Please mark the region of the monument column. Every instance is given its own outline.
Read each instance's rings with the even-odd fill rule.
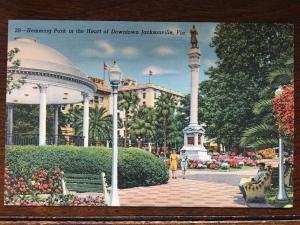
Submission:
[[[199,76],[199,69],[200,65],[198,64],[190,64],[189,66],[191,69],[191,92],[190,115],[190,124],[198,124],[198,94]],[[200,52],[198,48],[197,50],[199,51],[190,51],[189,57],[191,62],[191,57],[194,58],[199,58],[200,60]],[[192,60],[196,61],[195,59]]]
[[[183,129],[184,135],[184,145],[182,149],[186,150],[187,158],[194,160],[199,160],[203,161],[210,160],[210,156],[207,155],[207,151],[203,144],[203,139],[205,131],[203,127],[198,124],[198,95],[199,77],[199,73],[201,53],[198,46],[197,35],[198,33],[194,25],[191,31],[190,30],[191,36],[191,47],[188,54],[189,60],[189,65],[188,65],[191,70],[191,85],[190,108],[190,123],[187,127]],[[188,141],[188,138],[193,138],[192,141]]]

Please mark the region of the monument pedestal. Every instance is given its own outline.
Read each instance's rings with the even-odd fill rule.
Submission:
[[[188,159],[192,160],[207,161],[211,160],[211,156],[208,155],[206,150],[203,144],[204,144],[204,137],[205,131],[203,127],[197,124],[191,124],[183,130],[184,134],[184,145],[181,150],[186,150],[186,152]]]

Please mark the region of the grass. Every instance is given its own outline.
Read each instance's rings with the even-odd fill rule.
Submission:
[[[277,208],[282,208],[286,206],[287,205],[293,205],[293,187],[286,187],[286,191],[289,198],[289,201],[287,202],[281,202],[277,200],[278,190],[278,186],[276,187],[272,187],[271,190],[267,191],[266,194],[266,203],[272,205]]]

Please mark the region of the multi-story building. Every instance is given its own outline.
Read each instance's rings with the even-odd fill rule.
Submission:
[[[167,88],[161,86],[156,84],[151,83],[141,84],[137,84],[135,80],[126,78],[123,82],[123,86],[118,90],[121,92],[134,92],[138,94],[140,100],[139,105],[141,106],[143,105],[149,107],[154,107],[156,102],[160,95],[164,93],[168,93],[172,95],[175,99],[179,108],[180,104],[180,103],[183,98],[184,98],[184,94],[180,92]],[[124,127],[119,129],[118,128],[118,132],[119,136],[124,137],[125,130]],[[124,123],[125,116],[125,112],[120,111],[118,114],[119,118],[121,118]]]
[[[175,99],[177,102],[178,106],[180,105],[180,101],[184,96],[185,95],[177,91],[170,89],[151,83],[146,83],[148,84],[137,84],[133,85],[123,86],[120,88],[120,92],[124,92],[127,91],[131,92],[135,92],[139,95],[140,101],[139,105],[144,105],[148,107],[154,107],[157,100],[160,95],[164,93],[168,93],[172,95]]]

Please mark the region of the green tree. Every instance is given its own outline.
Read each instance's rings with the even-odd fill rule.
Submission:
[[[217,142],[232,148],[239,148],[242,134],[248,128],[259,124],[261,119],[256,116],[253,112],[254,104],[259,101],[261,97],[258,93],[269,85],[268,78],[268,74],[281,64],[280,59],[293,56],[293,29],[292,25],[284,24],[240,24],[232,23],[217,25],[214,37],[212,38],[211,47],[214,47],[218,60],[215,66],[210,68],[206,73],[211,79],[201,83],[200,93],[204,100],[200,103],[201,111],[203,108],[203,119],[207,126],[206,133],[210,138],[216,138]]]
[[[163,151],[165,155],[166,153],[167,146],[168,140],[168,128],[170,125],[168,122],[173,115],[175,111],[176,105],[176,101],[174,97],[170,94],[169,93],[165,93],[160,95],[156,103],[155,104],[155,108],[157,115],[158,127],[160,127],[162,128],[163,136]]]
[[[15,48],[8,51],[7,56],[8,65],[7,72],[6,91],[6,92],[10,94],[14,89],[17,89],[21,87],[25,82],[25,76],[22,76],[16,77],[14,72],[9,72],[9,70],[15,70],[21,65],[21,61],[19,59],[15,59],[15,58],[20,50],[17,48]]]
[[[138,136],[142,137],[145,141],[152,142],[154,138],[156,130],[156,116],[154,108],[143,106],[136,111],[136,112],[133,116],[133,121],[131,124],[130,131],[130,135],[134,138]]]
[[[14,124],[13,128],[14,130],[14,134],[19,137],[25,136],[28,137],[34,137],[38,138],[39,128],[39,105],[23,104],[14,104],[14,111],[13,109],[14,117]],[[46,130],[47,136],[52,136],[53,134],[53,120],[54,112],[53,105],[47,105],[47,110],[46,125],[47,123]],[[26,119],[23,118],[26,117]]]
[[[124,110],[125,112],[125,121],[124,126],[125,130],[124,139],[124,147],[128,147],[128,133],[131,116],[137,108],[138,104],[140,101],[140,100],[137,93],[133,92],[120,92],[118,95],[118,109],[120,110]]]
[[[89,135],[92,142],[92,144],[98,142],[98,141],[111,140],[112,132],[112,115],[108,114],[107,113],[106,109],[102,107],[98,108],[92,109],[90,111],[89,132]]]
[[[102,107],[98,108],[90,108],[89,113],[89,138],[91,142],[91,144],[94,144],[100,141],[109,140],[111,139],[112,123],[112,117],[109,113],[108,115],[106,109]],[[82,135],[83,129],[83,111],[82,106],[76,105],[75,107],[71,107],[68,113],[64,115],[65,119],[65,124],[69,124],[71,127],[75,129],[75,135],[79,135],[78,136]]]
[[[259,101],[254,104],[253,111],[254,115],[260,118],[260,122],[252,127],[246,129],[243,134],[241,140],[241,145],[249,145],[255,148],[259,148],[274,147],[278,146],[278,128],[276,124],[275,119],[273,112],[273,108],[272,99],[274,98],[275,92],[278,87],[290,84],[293,79],[293,59],[288,59],[282,66],[269,73],[268,78],[269,85],[261,90],[259,94],[261,98]],[[290,139],[286,139],[286,141],[290,141]]]

